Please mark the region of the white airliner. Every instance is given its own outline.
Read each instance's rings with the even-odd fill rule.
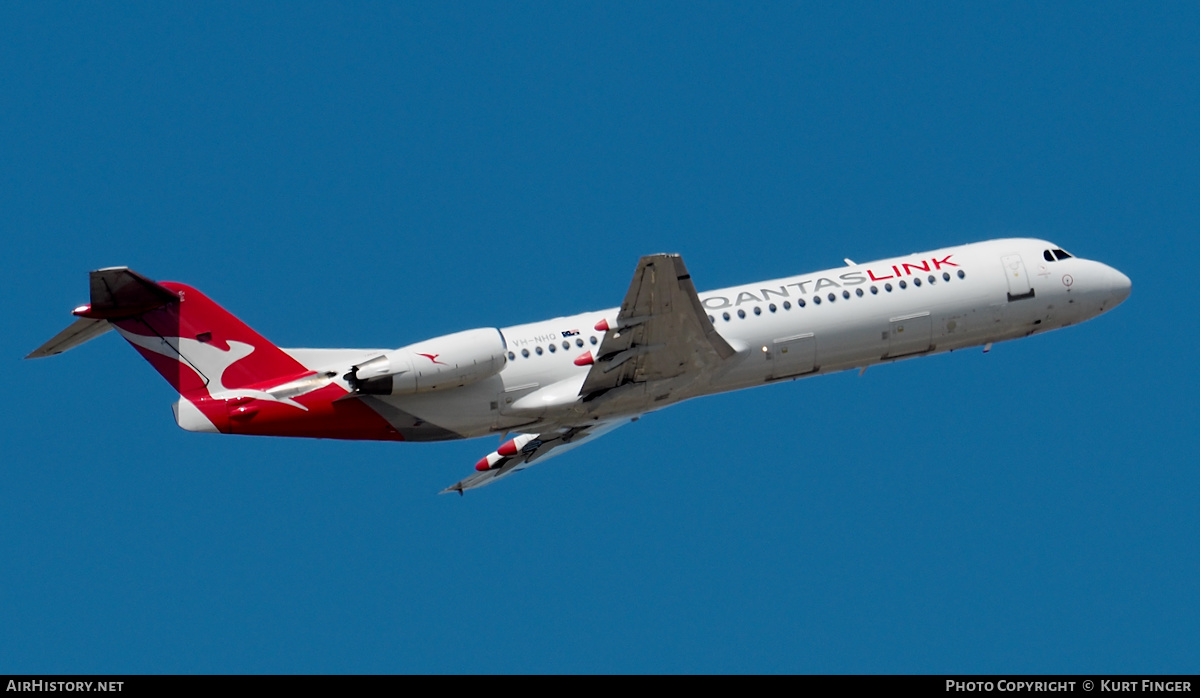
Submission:
[[[695,397],[981,345],[1065,327],[1097,316],[1122,302],[1130,294],[1131,280],[1108,265],[1071,256],[1056,245],[1036,239],[1002,239],[960,246],[827,270],[698,294],[679,254],[642,256],[621,307],[510,327],[467,330],[396,349],[279,349],[191,286],[170,282],[157,283],[121,266],[90,272],[90,304],[74,309],[77,321],[26,357],[38,358],[63,352],[114,328],[180,392],[174,416],[185,430],[242,434],[406,441],[436,441],[498,434],[510,437],[476,464],[476,472],[443,491],[458,492],[486,485],[606,433],[649,412]]]

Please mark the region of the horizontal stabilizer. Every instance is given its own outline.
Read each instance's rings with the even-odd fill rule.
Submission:
[[[42,358],[62,353],[99,336],[113,329],[108,320],[88,318],[80,318],[24,358],[28,359]]]
[[[113,328],[108,321],[134,317],[180,300],[177,293],[125,267],[111,267],[90,272],[90,303],[72,311],[79,319],[24,358],[42,358],[62,353],[99,336]]]
[[[85,312],[76,312],[84,317],[111,319],[132,317],[165,305],[179,301],[178,294],[126,267],[113,267],[90,272],[90,307]]]

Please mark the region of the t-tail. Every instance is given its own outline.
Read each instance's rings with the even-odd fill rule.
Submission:
[[[175,407],[176,420],[182,428],[193,431],[342,438],[398,438],[371,409],[355,401],[334,401],[347,393],[337,382],[335,372],[318,374],[269,341],[199,291],[187,285],[171,282],[155,282],[123,266],[92,271],[90,275],[90,303],[72,311],[78,320],[25,358],[38,358],[61,353],[115,328],[167,381],[181,396]]]

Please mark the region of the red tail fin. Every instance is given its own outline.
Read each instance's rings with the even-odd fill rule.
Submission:
[[[156,283],[123,267],[92,272],[92,306],[78,313],[84,316],[106,317],[183,397],[196,399],[266,382],[280,382],[309,373],[308,369],[194,288],[173,282]]]
[[[176,420],[182,428],[192,431],[350,439],[404,440],[397,427],[363,400],[341,400],[348,392],[334,370],[318,375],[258,334],[197,290],[179,283],[157,283],[123,267],[91,272],[91,304],[73,311],[81,319],[30,354],[30,359],[63,352],[103,333],[111,323],[182,396],[175,404]],[[399,411],[403,420],[416,419]]]

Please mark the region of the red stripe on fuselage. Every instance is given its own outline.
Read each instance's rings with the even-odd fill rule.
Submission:
[[[399,432],[380,415],[358,399],[336,400],[348,393],[337,384],[331,384],[312,392],[293,398],[298,403],[306,407],[307,411],[286,403],[270,400],[254,399],[227,406],[230,411],[229,427],[234,434],[368,440],[404,441]],[[237,418],[236,409],[249,416]]]

